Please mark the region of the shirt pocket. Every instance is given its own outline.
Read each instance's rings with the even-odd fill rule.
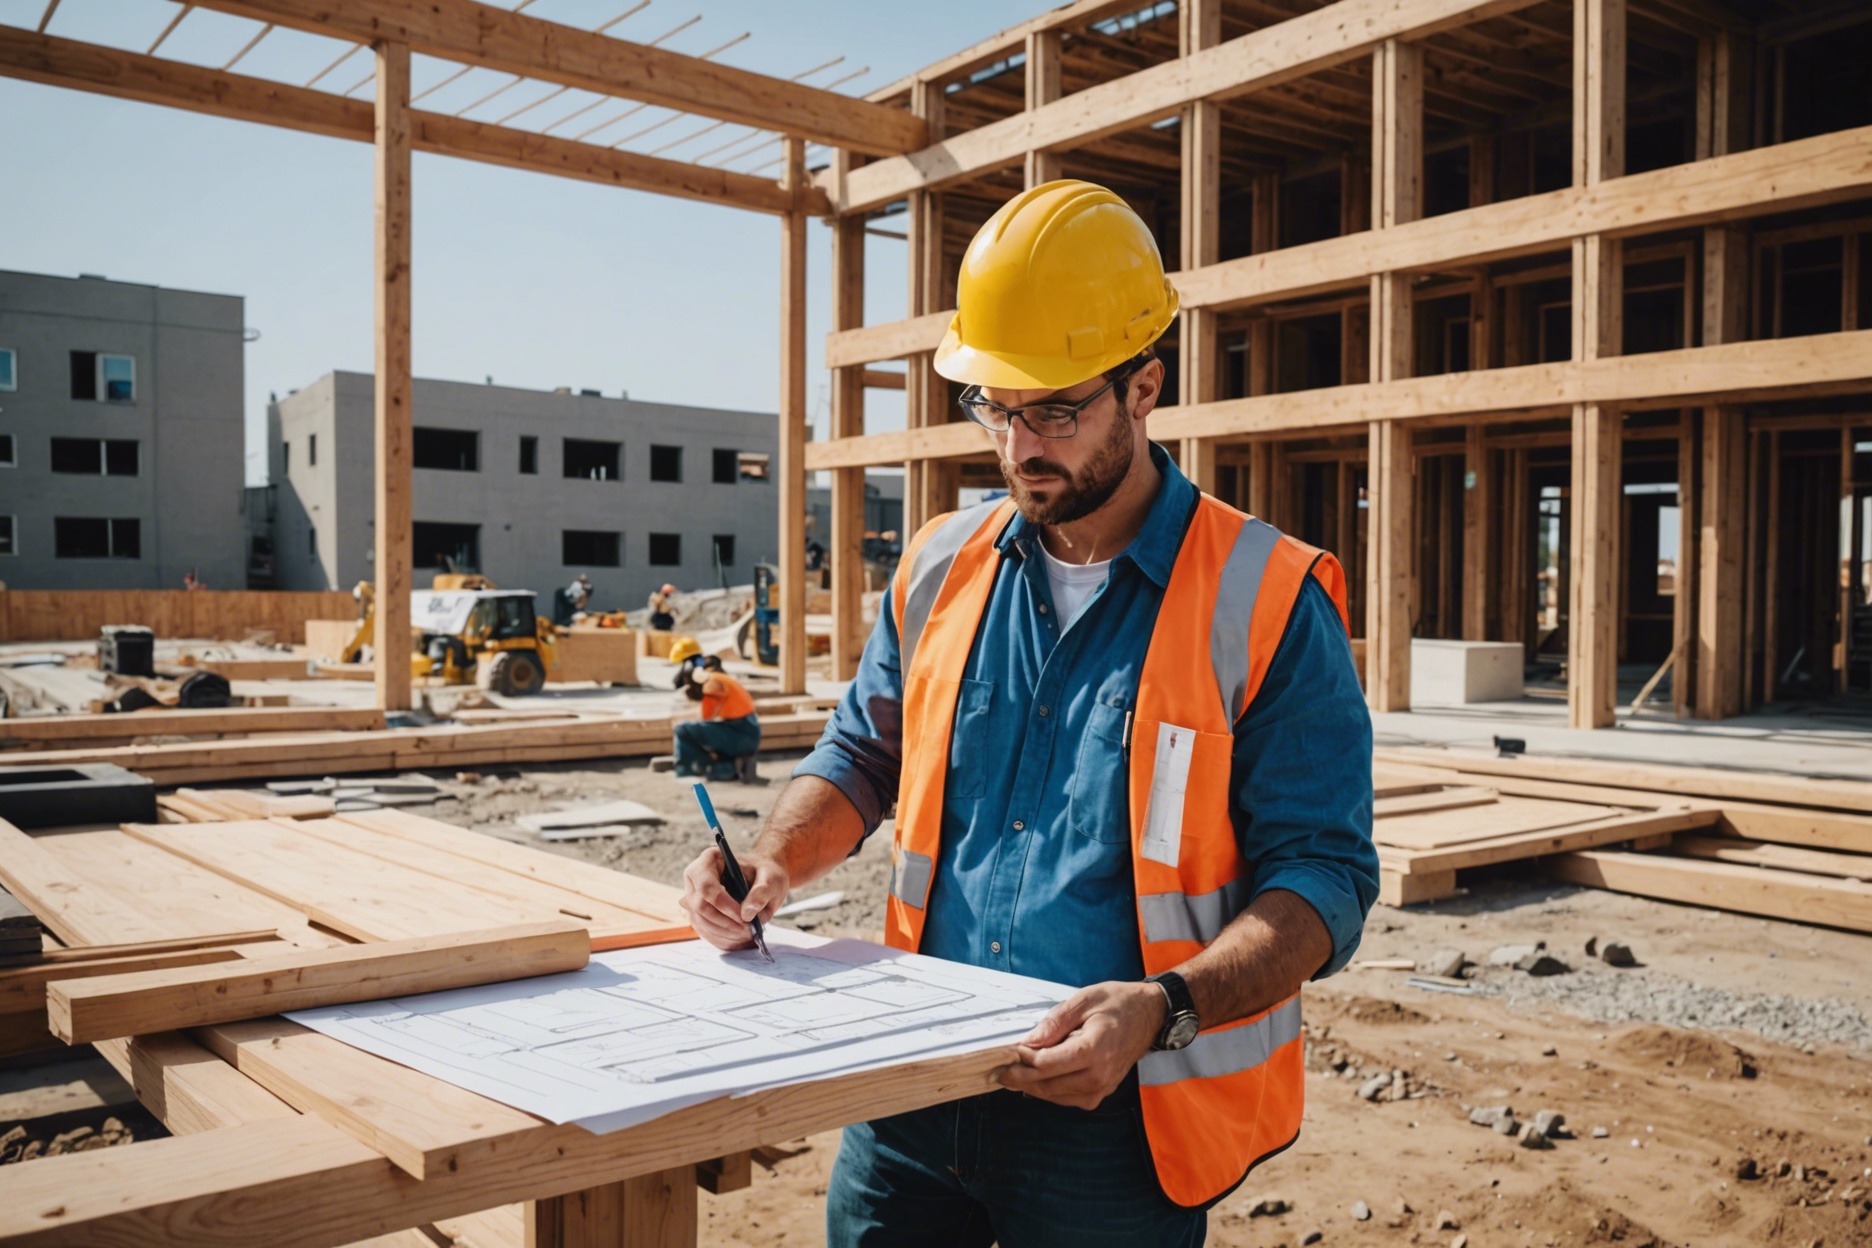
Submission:
[[[987,769],[980,754],[983,743],[989,740],[989,719],[993,704],[994,682],[965,679],[960,681],[953,722],[948,774],[945,786],[945,798],[952,797],[969,799],[982,797],[985,793]]]
[[[1068,803],[1068,824],[1074,833],[1101,844],[1128,844],[1130,840],[1127,769],[1124,754],[1124,731],[1127,712],[1123,707],[1099,703],[1092,708],[1086,732],[1079,743]]]

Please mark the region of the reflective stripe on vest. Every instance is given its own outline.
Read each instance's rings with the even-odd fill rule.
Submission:
[[[1250,902],[1254,873],[1235,837],[1231,787],[1234,726],[1254,701],[1304,584],[1311,578],[1326,588],[1344,620],[1344,583],[1336,560],[1206,496],[1200,497],[1183,537],[1140,670],[1128,763],[1131,851],[1142,960],[1147,974],[1178,967],[1216,938]],[[1014,511],[1007,501],[933,520],[913,541],[892,600],[903,657],[905,743],[885,936],[892,946],[914,950],[920,943],[931,881],[940,858],[942,818],[956,697],[1002,556],[993,544]],[[1257,1161],[1289,1145],[1298,1133],[1305,1092],[1298,994],[1253,1017],[1208,1028],[1185,1051],[1149,1054],[1139,1063],[1141,1108],[1159,1181],[1169,1199],[1186,1206],[1202,1205],[1233,1186]],[[1188,662],[1208,649],[1213,684]],[[1170,752],[1158,770],[1159,741]]]

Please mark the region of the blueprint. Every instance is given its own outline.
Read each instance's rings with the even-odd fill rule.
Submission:
[[[557,1123],[576,1122],[598,1132],[617,1130],[701,1101],[951,1053],[994,1047],[1017,1039],[1072,990],[1062,985],[971,967],[855,941],[831,941],[770,927],[771,964],[754,951],[723,953],[698,941],[598,954],[580,971],[486,986],[296,1012],[287,1017],[314,1030]]]

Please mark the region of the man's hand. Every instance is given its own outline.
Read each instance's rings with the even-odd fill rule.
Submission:
[[[712,845],[687,867],[684,874],[685,888],[680,901],[698,935],[712,945],[725,950],[749,947],[753,943],[748,923],[757,916],[766,924],[786,897],[790,886],[787,870],[779,861],[752,852],[736,856],[750,887],[746,900],[737,904],[720,880],[725,865],[720,850]]]
[[[1065,1106],[1091,1110],[1112,1093],[1150,1047],[1164,1022],[1167,1006],[1163,990],[1154,983],[1107,982],[1084,988],[1053,1009],[1018,1045],[1019,1063],[1000,1071],[1003,1086]]]

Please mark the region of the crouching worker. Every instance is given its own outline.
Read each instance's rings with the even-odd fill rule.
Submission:
[[[690,679],[684,690],[688,697],[701,702],[701,719],[676,722],[673,730],[676,776],[702,776],[710,780],[751,779],[762,733],[751,695],[740,683],[724,671],[720,658],[710,655],[688,668]]]

